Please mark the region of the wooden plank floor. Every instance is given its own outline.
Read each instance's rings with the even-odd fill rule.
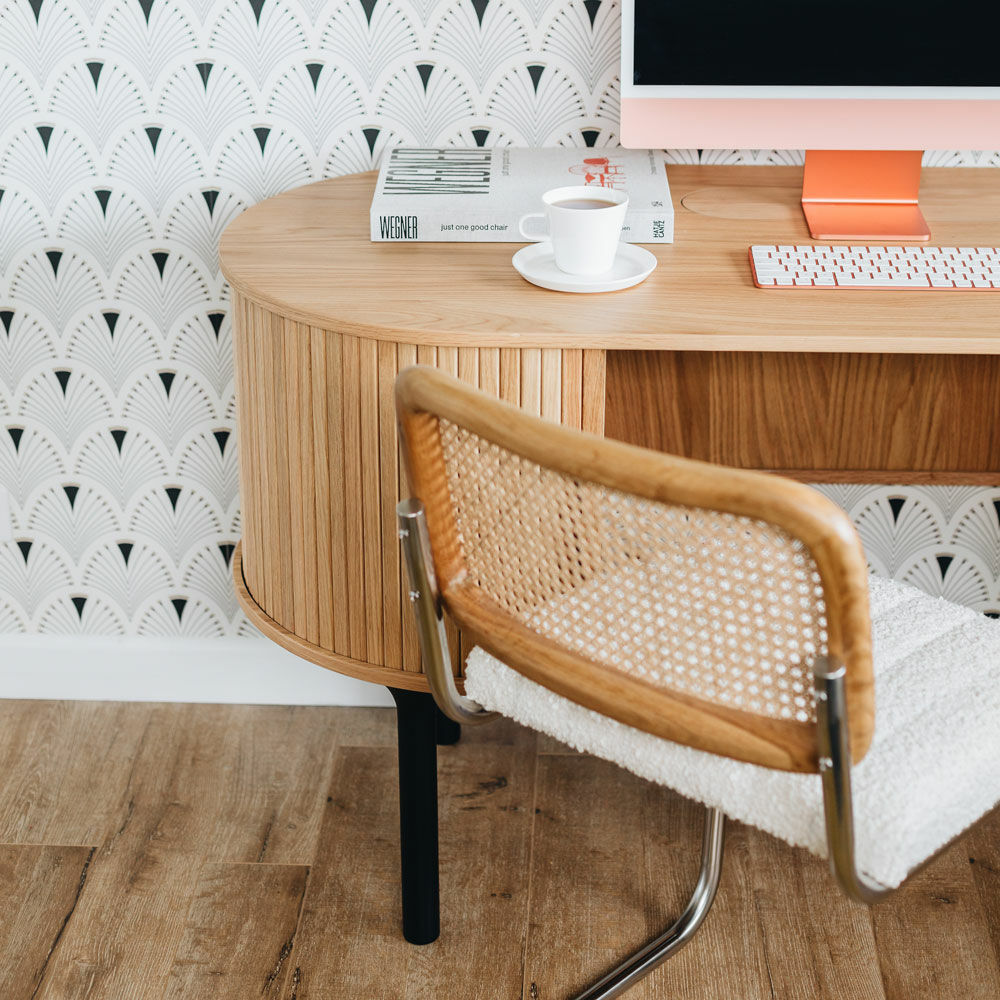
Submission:
[[[37,702],[2,702],[0,712],[0,993],[3,1000],[498,1000],[563,1000],[671,921],[690,891],[698,861],[701,809],[671,793],[505,722],[466,731],[460,744],[439,750],[443,934],[423,949],[406,944],[400,935],[394,721],[392,710]],[[629,993],[630,1000],[957,1000],[1000,998],[1000,815],[994,813],[892,900],[871,910],[845,901],[832,884],[821,861],[738,824],[731,824],[722,884],[714,910],[691,945]]]

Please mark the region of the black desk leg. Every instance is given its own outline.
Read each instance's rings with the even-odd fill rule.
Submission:
[[[436,753],[439,712],[430,693],[389,688],[397,707],[397,743],[398,749],[403,935],[412,944],[428,944],[439,936],[438,824],[437,815],[437,768]]]
[[[461,725],[448,717],[435,706],[436,712],[436,741],[438,746],[448,746],[453,745],[459,742],[461,735]]]

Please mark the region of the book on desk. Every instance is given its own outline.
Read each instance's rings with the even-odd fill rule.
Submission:
[[[541,208],[541,195],[548,189],[569,185],[587,185],[626,191],[630,202],[620,238],[627,243],[668,243],[673,242],[674,216],[663,156],[659,151],[562,147],[544,148],[462,148],[420,149],[396,147],[387,154],[380,170],[371,206],[371,240],[406,242],[525,242],[518,232],[518,220],[524,214]]]

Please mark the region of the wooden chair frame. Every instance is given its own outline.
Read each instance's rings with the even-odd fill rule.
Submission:
[[[425,672],[438,707],[450,718],[465,724],[487,721],[495,716],[459,692],[453,673],[444,621],[445,608],[462,627],[473,629],[484,647],[535,681],[587,707],[664,738],[772,767],[821,772],[831,871],[847,895],[871,904],[887,892],[864,878],[855,863],[850,761],[860,759],[870,744],[874,719],[867,570],[858,536],[845,513],[814,491],[788,480],[676,458],[597,438],[525,415],[431,368],[410,368],[396,379],[397,405],[403,450],[414,498],[400,502],[397,513]],[[819,570],[827,608],[828,652],[814,663],[817,722],[786,729],[783,723],[673,695],[594,663],[529,630],[468,581],[451,502],[439,427],[441,417],[542,466],[648,499],[754,517],[780,526],[806,544]],[[610,1000],[632,986],[691,940],[712,906],[721,875],[725,816],[719,809],[706,809],[699,878],[683,914],[668,928],[580,994],[574,1000]],[[707,738],[697,729],[710,725]]]
[[[828,658],[844,665],[852,760],[861,760],[871,742],[874,711],[867,566],[856,530],[844,511],[810,487],[768,474],[732,469],[653,452],[591,435],[525,414],[434,369],[417,367],[402,372],[396,381],[396,401],[404,456],[412,494],[423,503],[430,537],[434,575],[445,607],[458,625],[473,632],[484,647],[534,681],[574,701],[635,728],[703,750],[770,767],[815,773],[819,768],[815,723],[771,718],[655,686],[592,661],[530,630],[470,581],[453,511],[438,421],[442,418],[538,465],[584,481],[654,501],[745,516],[772,524],[801,540],[814,559],[822,583],[826,614]]]

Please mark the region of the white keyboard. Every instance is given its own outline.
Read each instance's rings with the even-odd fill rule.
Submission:
[[[871,246],[755,246],[750,247],[750,261],[755,284],[762,288],[857,289],[1000,290],[1000,248]]]

